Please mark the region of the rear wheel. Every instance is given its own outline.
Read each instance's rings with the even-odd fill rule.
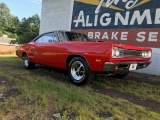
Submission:
[[[83,58],[79,57],[75,57],[72,59],[71,60],[68,65],[68,72],[71,82],[72,82],[78,85],[81,85],[86,83],[93,79],[93,75],[92,71],[91,71],[89,66],[85,60]]]
[[[28,55],[26,53],[23,57],[23,66],[27,69],[33,69],[35,66],[35,64],[30,61]]]

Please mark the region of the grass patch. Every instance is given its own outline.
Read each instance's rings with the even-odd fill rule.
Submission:
[[[8,57],[6,58],[11,57],[17,57],[16,54],[7,54],[1,55],[0,53],[0,58],[3,58]]]
[[[22,61],[14,56],[0,56],[0,74],[1,78],[5,79],[9,84],[4,85],[0,85],[0,90],[5,91],[13,88],[17,89],[23,93],[16,96],[11,96],[6,99],[5,98],[5,102],[0,102],[0,120],[25,119],[23,120],[32,119],[45,120],[56,119],[55,116],[60,115],[57,119],[64,120],[71,120],[69,119],[78,120],[85,120],[87,119],[100,120],[112,118],[116,120],[132,120],[136,119],[141,120],[149,120],[153,119],[155,120],[159,120],[160,114],[146,109],[142,106],[133,104],[124,99],[116,99],[99,93],[94,91],[91,85],[78,87],[68,83],[60,82],[56,77],[52,77],[51,73],[46,69],[40,68],[33,70],[26,70],[20,65]],[[98,81],[94,81],[92,84],[102,87],[111,89],[115,89],[119,91],[126,92],[143,98],[147,96],[150,91],[148,99],[154,100],[158,98],[159,87],[153,88],[156,86],[146,84],[144,83],[140,84],[133,81],[127,82],[116,79],[111,81],[107,80],[100,80],[103,78],[98,78]],[[64,75],[59,73],[58,76],[59,78],[59,74],[63,77]],[[10,85],[11,82],[14,85]],[[140,95],[140,93],[145,95]]]
[[[142,83],[140,79],[139,82],[131,80],[129,76],[127,79],[121,79],[109,78],[109,79],[107,78],[98,76],[96,82],[95,80],[95,84],[97,84],[97,85],[108,89],[112,89],[133,95],[143,99],[149,99],[160,103],[160,86],[151,85],[143,82]],[[152,77],[148,77],[150,81],[151,78]]]

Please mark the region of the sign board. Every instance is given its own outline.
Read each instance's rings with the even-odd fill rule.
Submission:
[[[160,0],[75,0],[74,3],[72,22],[71,30],[74,31],[80,32],[86,34],[90,38],[94,40],[102,40],[110,42],[126,44],[130,44],[139,46],[160,48]]]

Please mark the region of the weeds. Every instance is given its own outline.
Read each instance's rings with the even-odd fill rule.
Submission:
[[[16,88],[23,93],[16,96],[17,97],[12,96],[6,99],[5,98],[5,102],[0,102],[0,119],[4,120],[19,119],[30,119],[47,120],[54,119],[54,114],[61,114],[57,119],[64,120],[84,120],[88,119],[101,120],[109,119],[126,120],[130,119],[132,120],[136,119],[141,120],[149,120],[153,119],[155,120],[159,120],[160,116],[160,113],[147,110],[147,109],[142,106],[131,103],[125,99],[115,98],[110,97],[104,94],[99,94],[101,93],[93,91],[92,85],[101,88],[111,89],[115,89],[120,92],[125,93],[132,94],[133,96],[137,96],[141,98],[145,98],[159,102],[159,98],[158,94],[160,89],[159,90],[159,86],[150,85],[145,83],[139,83],[134,81],[124,80],[115,79],[107,80],[102,77],[98,77],[91,85],[78,87],[71,84],[62,82],[52,77],[51,73],[44,69],[32,70],[28,70],[24,69],[21,65],[21,60],[15,57],[10,56],[0,57],[0,76],[8,81],[14,81],[14,85],[11,86],[10,84],[2,85],[0,86],[0,90],[5,91],[12,88]],[[62,75],[61,73],[58,74]]]
[[[113,89],[121,92],[128,93],[132,95],[136,96],[142,99],[148,99],[158,102],[160,102],[160,94],[159,96],[160,90],[160,86],[151,85],[146,83],[140,82],[139,80],[139,82],[128,79],[122,80],[124,79],[119,79],[107,78],[98,76],[98,77],[94,84],[98,84],[96,85],[103,87],[107,89]]]

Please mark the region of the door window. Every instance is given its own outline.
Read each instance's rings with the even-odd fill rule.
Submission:
[[[42,43],[43,39],[43,36],[40,37],[34,42],[38,43]]]
[[[49,43],[58,42],[58,38],[56,32],[52,33],[45,34],[39,38],[34,42],[38,43]]]
[[[49,34],[45,34],[43,37],[43,43],[52,43],[53,41],[53,33],[47,33]]]

